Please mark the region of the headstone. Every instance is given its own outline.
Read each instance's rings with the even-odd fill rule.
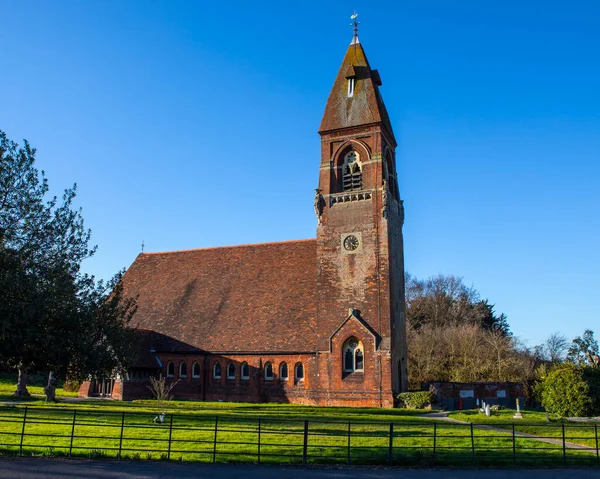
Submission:
[[[513,417],[513,418],[518,419],[522,419],[523,417],[523,416],[520,409],[520,403],[518,398],[517,397],[516,402],[517,411]]]
[[[486,405],[485,408],[485,413],[487,417],[490,417],[491,415],[491,409],[490,405]]]

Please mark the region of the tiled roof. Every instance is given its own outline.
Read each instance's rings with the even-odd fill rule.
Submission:
[[[322,132],[374,123],[382,123],[393,138],[393,132],[389,118],[378,88],[380,78],[377,70],[371,70],[361,43],[354,43],[349,46],[328,99],[319,131]],[[348,77],[355,77],[354,94],[348,97]]]
[[[174,339],[179,351],[184,343],[191,350],[201,349],[212,352],[306,352],[316,350],[316,239],[307,240],[159,253],[143,253],[139,255],[124,276],[125,295],[138,297],[138,309],[132,320],[132,326],[155,331]]]

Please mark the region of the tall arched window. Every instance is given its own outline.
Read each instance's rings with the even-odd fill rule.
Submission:
[[[170,360],[167,365],[167,377],[174,377],[175,370],[174,367],[174,365]]]
[[[200,376],[200,366],[198,362],[194,362],[192,366],[192,377],[195,378],[199,378]]]
[[[179,377],[182,378],[186,378],[187,376],[187,366],[186,362],[182,361],[180,364],[179,373]]]
[[[279,373],[280,380],[287,381],[289,376],[288,371],[288,367],[286,362],[282,362],[280,365],[280,375]]]
[[[221,379],[222,375],[221,366],[219,362],[216,362],[213,367],[213,378],[216,379]]]
[[[274,380],[273,367],[271,362],[267,362],[265,365],[264,370],[264,376],[265,380]]]
[[[304,380],[304,368],[302,363],[297,363],[295,366],[295,379],[296,381],[300,381]]]
[[[250,370],[249,366],[247,362],[243,362],[241,368],[241,378],[245,380],[248,380],[250,376]]]
[[[343,371],[347,373],[358,371],[364,371],[364,349],[361,342],[352,336],[346,340],[342,348],[343,356]]]
[[[360,155],[355,151],[351,149],[344,157],[342,183],[342,190],[345,191],[358,190],[362,189],[362,175],[360,163]]]
[[[235,367],[234,363],[230,363],[228,364],[227,373],[227,378],[230,379],[235,379]]]

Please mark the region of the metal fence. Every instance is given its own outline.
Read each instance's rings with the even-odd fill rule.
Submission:
[[[0,407],[0,452],[4,454],[135,459],[292,464],[387,464],[391,465],[532,464],[600,465],[598,424],[533,424],[522,422],[485,426],[441,422],[408,421],[382,422],[346,422],[295,418],[255,417],[198,413],[164,415],[162,424],[160,414],[143,412],[112,412],[84,409]]]

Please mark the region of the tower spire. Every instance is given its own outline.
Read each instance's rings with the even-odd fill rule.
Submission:
[[[361,23],[357,21],[358,14],[355,10],[351,17],[350,17],[352,21],[351,25],[353,28],[353,38],[351,44],[356,44],[360,43],[358,36],[358,25]]]

